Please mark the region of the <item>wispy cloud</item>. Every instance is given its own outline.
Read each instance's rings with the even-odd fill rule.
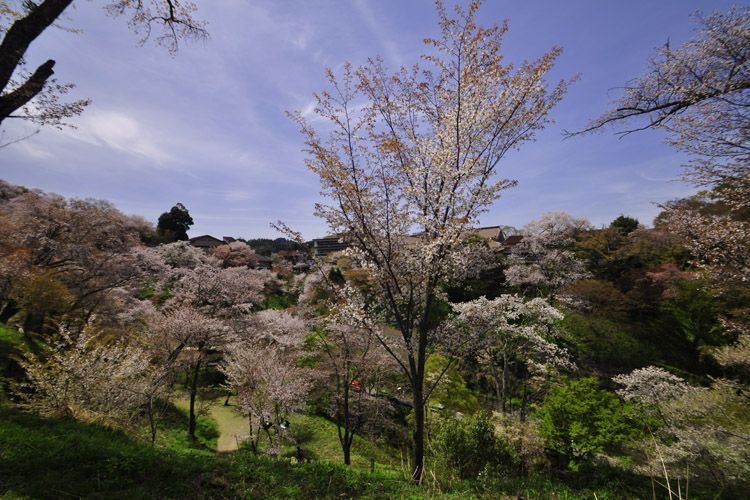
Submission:
[[[163,163],[173,158],[170,154],[157,144],[155,131],[150,130],[134,117],[119,111],[92,111],[85,114],[83,118],[78,121],[78,130],[66,131],[69,136],[77,140],[142,157],[157,163]]]

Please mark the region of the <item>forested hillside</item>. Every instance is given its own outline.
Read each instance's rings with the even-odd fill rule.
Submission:
[[[641,221],[624,214],[602,227],[594,227],[584,215],[552,210],[504,235],[488,238],[477,223],[512,181],[496,178],[496,169],[508,152],[533,141],[575,77],[550,85],[546,79],[561,52],[557,47],[518,68],[503,63],[500,48],[507,26],[480,27],[475,20],[480,1],[456,10],[456,19],[438,2],[439,36],[425,41],[434,51],[423,57],[430,70],[388,70],[380,59],[327,71],[328,85],[311,113],[291,113],[304,138],[309,169],[319,177],[325,201],[315,211],[348,249],[318,256],[295,230],[278,221],[283,239],[215,240],[212,247],[198,248],[186,238],[193,219],[181,203],[153,224],[142,217],[125,215],[107,200],[67,198],[0,180],[0,483],[0,498],[453,498],[740,499],[750,494],[750,263],[750,199],[747,146],[749,15],[740,8],[702,18],[697,37],[676,50],[666,46],[651,59],[649,72],[628,87],[613,108],[576,135],[635,121],[631,132],[660,127],[672,145],[691,155],[684,180],[703,190],[685,199],[665,200],[655,221]]]
[[[2,222],[2,364],[5,404],[49,418],[70,418],[121,429],[146,442],[164,442],[176,398],[187,401],[183,432],[194,440],[205,406],[227,400],[247,421],[241,446],[256,455],[293,456],[295,443],[306,445],[288,424],[295,415],[320,415],[339,427],[340,451],[315,459],[350,464],[354,437],[366,438],[388,455],[406,445],[413,408],[406,379],[389,351],[400,349],[394,328],[360,319],[341,294],[358,290],[371,295],[372,279],[353,257],[336,254],[316,261],[308,273],[297,274],[281,259],[271,271],[248,268],[253,259],[227,259],[228,246],[208,254],[181,241],[149,248],[139,241],[150,225],[137,217],[126,217],[105,201],[71,200],[3,183],[0,215]],[[745,283],[728,280],[718,282],[700,268],[681,234],[672,230],[667,210],[652,228],[591,227],[585,219],[554,211],[523,227],[524,239],[509,252],[491,255],[482,272],[447,288],[434,314],[449,322],[451,331],[429,351],[424,378],[432,389],[427,400],[428,466],[442,480],[533,476],[616,465],[620,471],[662,477],[662,466],[672,466],[670,477],[730,492],[746,483],[746,340],[736,326],[745,316],[749,299]],[[726,206],[707,195],[670,204],[697,206],[705,213],[727,213]],[[467,236],[462,244],[488,250],[482,238]],[[243,242],[234,242],[230,253],[253,255]]]

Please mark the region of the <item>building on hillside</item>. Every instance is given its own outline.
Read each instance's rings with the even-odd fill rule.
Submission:
[[[488,227],[478,228],[470,232],[484,239],[488,243],[489,247],[492,251],[497,251],[500,249],[505,238],[504,234],[500,226],[492,226]]]
[[[304,252],[300,250],[280,250],[277,255],[287,261],[293,264],[301,263],[305,261],[305,256],[306,257]]]
[[[316,256],[326,256],[330,254],[344,250],[350,247],[349,243],[344,241],[338,236],[325,237],[327,238],[315,239],[313,241],[314,252]]]
[[[271,257],[266,256],[258,254],[256,254],[257,261],[256,268],[261,269],[268,269],[270,270],[273,266],[272,260]]]
[[[508,237],[501,241],[498,251],[506,255],[510,254],[517,245],[523,240],[523,236],[519,235],[514,235]]]
[[[484,239],[488,244],[490,249],[495,252],[509,253],[511,248],[520,242],[523,236],[511,236],[506,238],[501,226],[489,226],[474,229],[469,231],[465,236],[467,238],[474,235]],[[328,237],[313,240],[315,253],[316,256],[323,256],[349,248],[350,245],[339,237]],[[420,234],[413,234],[405,237],[404,241],[407,247],[416,247],[420,245],[422,241]]]
[[[227,242],[214,237],[209,235],[204,235],[196,237],[189,239],[189,243],[193,246],[201,249],[205,251],[208,251],[216,247],[228,244]]]

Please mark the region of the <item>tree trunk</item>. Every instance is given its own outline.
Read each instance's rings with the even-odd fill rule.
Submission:
[[[502,350],[503,357],[502,380],[502,409],[503,413],[506,413],[507,389],[508,384],[507,380],[508,370],[508,363],[507,350],[505,345]]]
[[[33,74],[14,91],[6,93],[11,77],[18,67],[30,44],[47,28],[53,23],[72,2],[72,0],[46,0],[30,10],[26,16],[15,21],[5,33],[0,48],[0,94],[4,94],[0,99],[0,123],[15,111],[23,106],[40,92],[53,72],[54,60],[49,60],[39,66]]]
[[[412,480],[416,482],[420,482],[422,477],[424,457],[424,422],[425,416],[424,412],[423,389],[423,384],[421,378],[418,382],[415,377],[412,389],[413,391],[414,420],[413,439],[413,467]]]
[[[353,435],[347,431],[345,431],[344,440],[342,443],[342,448],[344,456],[344,464],[348,466],[351,465],[351,447]]]
[[[504,394],[502,386],[502,379],[498,370],[498,367],[496,362],[494,356],[491,351],[488,351],[489,361],[492,376],[495,388],[496,398],[496,403],[497,409],[505,413],[506,410],[505,405],[505,401]]]
[[[344,465],[351,465],[351,446],[353,438],[353,434],[350,429],[349,412],[349,393],[350,395],[349,377],[347,376],[343,383],[343,403],[337,412],[336,415],[338,434],[344,457]]]
[[[154,414],[153,400],[153,396],[149,396],[148,403],[148,411],[149,421],[151,433],[151,440],[152,446],[155,442],[156,432],[156,424]]]
[[[526,414],[527,398],[528,400],[527,393],[527,386],[526,381],[523,381],[522,390],[522,400],[520,414],[520,420],[521,422],[525,422]]]
[[[190,390],[189,424],[189,437],[195,438],[196,425],[195,404],[201,361],[200,354],[199,352],[192,378]]]

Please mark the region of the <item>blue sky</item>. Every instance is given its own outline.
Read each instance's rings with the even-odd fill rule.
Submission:
[[[303,166],[303,138],[285,111],[310,109],[313,92],[325,90],[324,68],[339,69],[347,61],[357,65],[378,54],[392,67],[418,62],[425,37],[438,35],[437,17],[432,0],[197,0],[199,15],[209,21],[210,41],[182,44],[176,58],[149,43],[141,48],[123,20],[105,17],[100,1],[77,1],[65,24],[84,31],[76,35],[59,29],[47,30],[31,47],[26,60],[34,67],[48,58],[55,59],[57,80],[78,85],[71,97],[93,99],[85,114],[71,121],[78,129],[46,129],[26,140],[0,149],[0,179],[70,197],[108,199],[125,213],[141,215],[152,221],[179,201],[187,207],[195,221],[190,236],[279,237],[268,225],[279,218],[308,238],[327,235],[326,225],[311,214],[319,197],[319,180]],[[557,122],[538,135],[538,140],[507,156],[498,171],[502,177],[517,179],[520,185],[506,192],[481,219],[482,225],[509,225],[520,227],[549,210],[564,210],[600,226],[625,213],[649,225],[659,209],[653,204],[688,195],[695,190],[671,179],[679,177],[685,158],[664,144],[658,132],[648,131],[618,139],[613,130],[563,141],[561,131],[581,129],[589,120],[603,112],[625,82],[642,74],[648,56],[668,39],[674,48],[690,38],[695,25],[689,14],[698,9],[727,11],[733,3],[717,0],[487,0],[477,15],[484,26],[510,19],[510,29],[504,40],[506,61],[537,58],[556,44],[565,49],[549,79],[555,81],[581,72],[581,77],[551,114]],[[33,127],[8,120],[3,125],[6,140],[33,131]]]

